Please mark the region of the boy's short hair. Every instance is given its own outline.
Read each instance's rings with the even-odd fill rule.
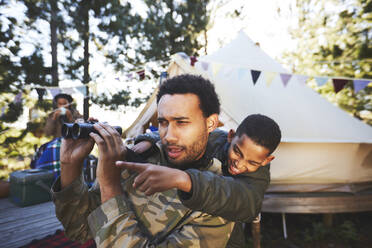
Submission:
[[[170,95],[177,94],[184,94],[191,93],[197,95],[199,99],[200,103],[200,108],[202,111],[204,117],[208,117],[213,114],[220,114],[220,103],[217,94],[213,85],[210,81],[200,76],[193,75],[189,74],[184,74],[177,76],[173,77],[163,82],[160,87],[157,96],[157,104],[163,95],[170,94]]]
[[[254,114],[246,117],[241,123],[238,127],[236,133],[239,137],[244,134],[245,134],[254,142],[258,145],[262,146],[268,149],[270,154],[276,149],[280,142],[281,138],[281,131],[277,123],[272,119],[264,115],[258,114]]]

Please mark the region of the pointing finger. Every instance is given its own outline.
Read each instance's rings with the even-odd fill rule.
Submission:
[[[142,163],[129,162],[123,161],[116,161],[116,166],[123,168],[140,173],[144,171],[148,166],[146,164]]]

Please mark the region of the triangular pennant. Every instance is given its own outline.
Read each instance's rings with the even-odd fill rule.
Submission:
[[[291,74],[284,73],[280,73],[280,76],[284,86],[286,87],[288,83],[292,76]]]
[[[182,57],[180,58],[187,59],[190,57],[186,54],[187,53],[181,52],[176,53],[180,56]]]
[[[62,91],[64,93],[71,95],[75,93],[74,89],[71,87],[67,88],[63,88]]]
[[[337,93],[343,89],[346,84],[347,84],[349,80],[345,79],[332,79],[335,93]]]
[[[164,82],[165,79],[166,81],[167,76],[167,72],[165,71],[163,72],[161,72],[160,77],[159,83],[161,86],[162,82]]]
[[[47,91],[43,88],[36,88],[36,89],[38,96],[38,100],[41,101],[43,100],[43,97],[46,92]]]
[[[327,77],[314,77],[318,86],[322,86],[327,83],[327,81],[330,79]]]
[[[218,74],[222,67],[222,64],[217,63],[213,63],[212,66],[212,70],[213,76],[216,76]]]
[[[249,69],[243,68],[239,68],[237,72],[238,80],[244,80],[244,77],[245,79],[247,72],[248,74]]]
[[[364,89],[368,84],[372,82],[372,81],[366,80],[353,80],[354,90],[355,93],[359,92],[359,91]]]
[[[140,81],[141,80],[145,79],[145,70],[139,70],[141,71],[137,71],[137,73],[139,77]]]
[[[18,104],[21,103],[22,99],[22,92],[20,92],[15,96],[14,101],[14,103]]]
[[[86,86],[79,86],[75,88],[77,89],[77,90],[85,96],[86,96],[87,93]]]
[[[194,56],[190,56],[190,65],[193,66],[195,65],[195,62],[197,62],[197,58]]]
[[[53,97],[54,98],[57,94],[61,93],[61,89],[59,88],[50,88],[49,90]]]
[[[275,77],[276,77],[277,73],[278,72],[264,72],[264,74],[267,86],[270,86]]]
[[[205,71],[207,71],[209,66],[210,65],[206,62],[203,62],[202,60],[201,65],[202,69]]]
[[[93,94],[96,95],[98,95],[97,84],[95,83],[90,85],[90,89],[91,89]]]
[[[133,78],[133,74],[131,73],[127,73],[126,76],[128,80],[132,80]]]
[[[254,86],[255,85],[261,73],[261,71],[253,70],[251,70],[251,73]]]
[[[298,83],[302,84],[306,84],[306,82],[309,77],[305,75],[297,75],[295,76],[298,82]]]
[[[5,109],[6,109],[4,105],[1,109],[1,111],[0,116],[1,116],[5,113]]]

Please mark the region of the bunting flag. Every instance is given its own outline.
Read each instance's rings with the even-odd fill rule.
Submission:
[[[353,80],[354,89],[355,93],[359,92],[359,91],[364,89],[368,84],[372,82],[372,81],[364,80]]]
[[[75,93],[74,88],[70,87],[68,88],[63,88],[62,92],[67,94],[71,95]]]
[[[332,79],[335,93],[337,93],[343,89],[345,85],[350,81],[346,79]]]
[[[327,81],[330,79],[327,77],[314,77],[318,86],[322,86],[327,83]]]
[[[59,88],[50,88],[49,90],[53,97],[54,98],[57,94],[61,93],[61,89]]]
[[[91,84],[90,87],[92,91],[92,92],[94,95],[98,95],[97,84]]]
[[[18,104],[22,102],[22,92],[20,92],[15,96],[14,103],[17,104]]]
[[[182,57],[182,58],[186,60],[187,59],[189,59],[189,57],[186,53],[182,52],[181,52],[176,53]]]
[[[251,74],[253,83],[255,85],[261,73],[261,71],[253,70],[251,70]]]
[[[194,56],[190,56],[190,65],[193,66],[194,66],[197,61],[197,58]]]
[[[213,76],[216,76],[219,72],[222,67],[222,64],[217,63],[213,63],[212,66],[212,70]]]
[[[248,72],[248,70],[244,68],[239,68],[237,72],[237,75],[238,79],[243,79],[247,76]]]
[[[277,74],[277,72],[265,72],[264,74],[266,82],[266,85],[269,87],[276,76]]]
[[[41,101],[43,100],[43,97],[46,92],[47,91],[43,88],[36,88],[36,89],[38,96],[38,100]]]
[[[209,65],[207,62],[203,62],[202,60],[201,65],[201,66],[204,71],[208,71]]]
[[[298,83],[302,84],[306,84],[306,82],[309,77],[305,75],[297,75],[295,76],[298,82]]]
[[[1,109],[0,117],[1,116],[5,113],[5,111],[6,107],[4,105]]]
[[[141,71],[137,71],[137,73],[139,77],[140,80],[144,80],[145,78],[145,70],[139,70]]]
[[[85,96],[87,96],[87,91],[86,87],[88,86],[80,86],[75,88],[77,89],[77,90]]]
[[[166,81],[167,76],[167,72],[165,71],[163,72],[161,72],[160,76],[159,85],[161,85],[164,81],[165,79]]]
[[[283,83],[284,87],[286,87],[288,83],[292,76],[291,74],[284,73],[280,73],[280,76]]]

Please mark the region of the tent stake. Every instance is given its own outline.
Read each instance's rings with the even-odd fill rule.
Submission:
[[[285,213],[282,213],[282,219],[283,227],[283,231],[284,239],[287,239],[287,233],[286,222]]]

